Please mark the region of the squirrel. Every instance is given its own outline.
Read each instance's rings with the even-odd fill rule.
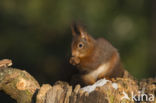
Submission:
[[[78,83],[84,85],[89,85],[93,84],[98,80],[103,78],[110,79],[116,78],[119,77],[124,77],[125,72],[128,76],[129,74],[123,67],[120,60],[120,56],[116,48],[112,46],[112,44],[105,39],[103,38],[94,39],[91,35],[87,33],[87,32],[84,28],[80,23],[73,23],[71,27],[73,38],[72,37],[71,50],[72,56],[71,56],[69,61],[70,63],[71,64],[77,67],[79,71],[79,74],[75,75],[72,80],[71,82],[75,82],[77,83],[77,81],[81,83]],[[75,78],[78,78],[76,82],[75,80]]]

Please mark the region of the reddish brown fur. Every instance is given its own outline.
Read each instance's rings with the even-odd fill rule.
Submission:
[[[108,41],[103,38],[100,38],[96,40],[92,37],[79,25],[75,26],[77,31],[74,31],[73,26],[72,31],[73,36],[72,47],[72,56],[70,60],[70,63],[77,66],[80,71],[79,77],[81,77],[78,79],[82,79],[82,82],[86,85],[95,83],[98,79],[105,78],[109,78],[109,79],[123,76],[124,70],[121,65],[120,61],[120,57],[118,52]],[[106,71],[99,73],[97,78],[93,77],[90,75],[87,74],[91,73],[96,70],[103,64],[106,64],[104,63],[109,63],[109,65]],[[82,42],[83,46],[84,44],[83,48],[79,48],[78,45],[78,44]]]

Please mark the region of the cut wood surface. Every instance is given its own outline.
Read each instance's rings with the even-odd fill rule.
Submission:
[[[148,101],[153,99],[151,95],[156,95],[156,80],[155,78],[145,79],[139,82],[135,80],[128,78],[118,78],[111,81],[104,79],[97,81],[95,84],[81,88],[79,84],[74,87],[70,86],[67,82],[58,81],[52,86],[49,84],[44,84],[40,87],[39,83],[28,73],[25,71],[18,69],[5,67],[1,67],[3,68],[0,68],[0,90],[3,91],[17,101],[17,103],[32,103],[33,100],[37,103],[134,103],[134,101],[132,98],[132,93],[138,96],[135,97],[139,97],[141,93],[143,93],[147,94],[148,98],[147,97],[148,100],[141,103],[156,103],[155,97],[153,101]],[[126,96],[129,98],[122,98]],[[146,100],[146,98],[143,99]]]

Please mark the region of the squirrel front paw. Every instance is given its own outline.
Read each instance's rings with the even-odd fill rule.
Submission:
[[[80,63],[80,59],[76,57],[71,57],[69,62],[73,65],[76,65]]]

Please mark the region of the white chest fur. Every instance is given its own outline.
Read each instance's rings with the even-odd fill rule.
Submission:
[[[98,75],[102,73],[104,73],[109,69],[110,63],[108,62],[109,63],[104,63],[100,65],[97,69],[87,75],[93,77],[95,79],[97,79]]]

